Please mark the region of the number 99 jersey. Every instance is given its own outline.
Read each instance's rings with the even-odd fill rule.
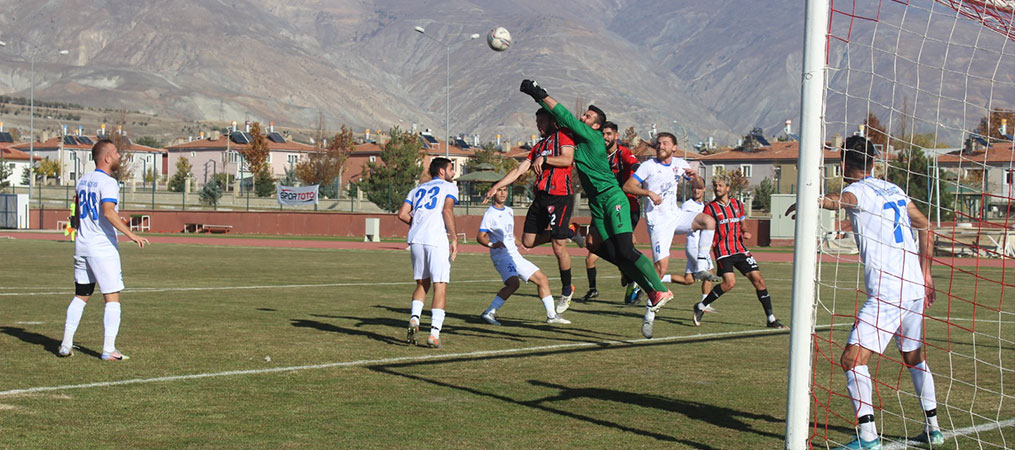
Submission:
[[[407,240],[408,244],[441,245],[447,246],[449,242],[443,218],[443,212],[446,198],[451,198],[456,204],[459,192],[456,185],[439,178],[436,178],[412,188],[404,201],[411,205],[412,224],[409,231]]]
[[[868,296],[885,302],[898,303],[923,298],[925,294],[923,278],[918,255],[918,247],[907,210],[910,199],[897,185],[870,176],[851,184],[842,191],[852,193],[858,201],[857,208],[846,208],[853,228],[861,259],[865,267],[865,283]]]
[[[96,170],[81,177],[78,182],[75,192],[77,200],[76,211],[79,221],[79,227],[75,241],[75,256],[101,257],[108,256],[118,256],[117,237],[117,231],[102,214],[102,204],[109,202],[118,205],[119,184],[116,180],[100,170]]]

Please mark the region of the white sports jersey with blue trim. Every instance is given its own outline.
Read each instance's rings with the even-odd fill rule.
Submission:
[[[684,175],[686,169],[690,168],[689,163],[682,158],[673,157],[670,164],[664,164],[655,158],[648,160],[640,165],[632,176],[642,184],[644,188],[657,194],[662,198],[661,204],[655,205],[648,197],[643,200],[647,224],[663,223],[668,220],[673,220],[679,210],[676,201],[676,194],[678,182]]]
[[[492,205],[488,209],[484,214],[481,220],[479,231],[488,233],[491,243],[503,242],[505,247],[489,249],[492,257],[499,253],[519,253],[515,242],[514,229],[514,214],[512,209],[506,207],[498,208]]]
[[[103,215],[102,204],[110,202],[118,205],[119,185],[115,179],[100,170],[96,170],[81,177],[78,182],[76,189],[77,201],[76,210],[80,222],[75,241],[75,256],[118,256],[117,231]]]
[[[411,212],[412,222],[409,232],[407,242],[411,244],[438,245],[448,245],[449,241],[443,217],[443,211],[446,198],[452,198],[457,205],[459,192],[457,186],[452,183],[439,178],[436,178],[412,188],[404,201],[412,206]]]
[[[865,268],[865,283],[867,295],[882,301],[896,303],[924,298],[924,284],[918,253],[918,247],[907,210],[910,199],[902,189],[887,181],[867,177],[849,185],[842,191],[854,194],[858,203],[857,208],[846,208],[853,228],[861,259]]]

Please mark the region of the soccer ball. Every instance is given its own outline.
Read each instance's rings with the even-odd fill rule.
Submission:
[[[507,29],[503,27],[496,27],[489,32],[487,36],[487,44],[492,50],[500,52],[508,49],[511,44],[511,36]]]

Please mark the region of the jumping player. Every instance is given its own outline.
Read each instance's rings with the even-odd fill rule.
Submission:
[[[450,277],[450,266],[457,254],[457,243],[453,209],[459,193],[456,185],[451,182],[455,175],[455,169],[450,159],[439,157],[433,159],[429,166],[429,173],[432,179],[411,189],[398,212],[398,218],[410,226],[407,240],[410,246],[413,274],[416,284],[411,303],[411,313],[406,340],[412,345],[416,345],[420,322],[426,296],[432,283],[434,287],[431,314],[431,330],[426,342],[430,348],[441,348],[440,332],[445,316],[446,292]],[[451,236],[450,249],[448,236]]]
[[[616,178],[619,186],[623,186],[639,166],[639,161],[628,148],[620,144],[617,124],[608,120],[602,128],[608,160],[610,167]],[[599,296],[596,287],[596,261],[599,257],[590,251],[585,260],[589,290],[583,298],[584,302]],[[622,277],[622,286],[628,285],[625,297],[625,303],[632,303],[636,301],[641,292],[637,284]],[[628,196],[633,231],[640,219],[640,210],[638,198],[632,195]]]
[[[490,256],[495,268],[501,275],[504,285],[481,316],[484,320],[493,325],[501,325],[496,316],[497,312],[520,286],[520,279],[524,282],[533,282],[537,287],[537,292],[545,308],[547,316],[547,324],[569,324],[570,322],[559,315],[556,311],[547,276],[534,264],[522,257],[517,248],[513,231],[514,225],[514,211],[504,205],[508,195],[508,187],[500,187],[492,198],[492,204],[482,217],[479,231],[476,237],[477,242],[490,248]]]
[[[909,369],[916,393],[925,412],[925,431],[911,439],[934,445],[944,444],[944,437],[939,428],[934,381],[922,350],[923,326],[923,311],[935,302],[936,293],[931,273],[932,260],[928,220],[902,189],[892,183],[871,177],[871,170],[875,156],[875,146],[863,136],[853,136],[847,139],[841,154],[844,181],[851,183],[839,194],[829,194],[821,200],[821,208],[833,210],[844,209],[850,219],[864,268],[865,288],[868,297],[858,313],[840,360],[847,379],[847,389],[853,402],[858,423],[858,436],[840,449],[881,449],[881,442],[875,426],[872,402],[872,378],[866,364],[874,353],[882,353],[894,336],[903,360]]]
[[[713,179],[714,200],[705,206],[705,212],[716,220],[717,230],[713,245],[713,249],[719,274],[722,276],[722,283],[714,287],[704,299],[693,306],[693,320],[696,327],[701,324],[703,314],[709,305],[735,286],[736,280],[733,272],[735,268],[748,278],[755,288],[757,297],[763,308],[769,328],[786,329],[774,316],[770,297],[763,277],[755,259],[744,245],[742,240],[751,238],[750,232],[744,230],[742,223],[745,218],[745,210],[742,202],[735,198],[729,197],[729,177],[720,174]]]
[[[619,186],[607,162],[603,136],[600,130],[607,118],[602,110],[592,105],[578,118],[547,94],[545,90],[532,80],[523,80],[519,90],[530,96],[550,112],[558,123],[573,132],[575,141],[574,163],[579,170],[579,179],[587,196],[592,220],[591,231],[587,237],[587,244],[598,256],[618,266],[624,275],[635,281],[646,291],[648,296],[647,305],[652,311],[657,311],[673,298],[673,294],[661,283],[650,261],[632,245],[632,229],[627,198]]]
[[[526,215],[523,231],[522,243],[525,248],[530,248],[550,242],[557,258],[562,284],[561,296],[556,306],[557,312],[563,312],[568,308],[574,289],[572,283],[571,262],[566,243],[571,239],[582,246],[581,237],[574,239],[575,235],[569,227],[574,201],[572,186],[572,170],[574,141],[568,134],[561,131],[549,113],[540,108],[535,115],[541,139],[531,150],[528,157],[491,187],[485,196],[484,203],[488,202],[501,187],[508,186],[532,168],[536,178],[533,187],[535,198]]]
[[[120,169],[121,154],[111,140],[103,139],[94,144],[91,151],[97,170],[81,177],[76,187],[78,231],[75,241],[74,268],[75,296],[67,308],[63,340],[58,350],[58,356],[69,357],[73,355],[73,342],[83,311],[97,283],[105,301],[104,319],[104,339],[101,360],[122,361],[130,358],[116,349],[115,343],[121,321],[120,293],[124,288],[117,238],[117,230],[143,249],[149,242],[146,238],[137,236],[123,223],[118,214],[119,183],[109,175]]]

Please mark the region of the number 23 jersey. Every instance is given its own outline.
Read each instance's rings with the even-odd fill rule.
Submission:
[[[81,177],[76,187],[77,204],[76,211],[80,222],[75,241],[75,256],[101,257],[118,255],[117,238],[117,231],[102,213],[104,203],[118,204],[119,184],[115,179],[100,170],[96,170]]]
[[[412,223],[408,235],[407,243],[412,244],[421,244],[437,246],[450,244],[443,218],[443,212],[446,198],[451,198],[456,204],[459,193],[457,185],[439,178],[436,178],[421,184],[411,189],[404,201],[411,205]]]
[[[916,300],[924,297],[924,283],[918,255],[918,249],[907,210],[910,199],[898,186],[883,180],[867,177],[846,187],[842,192],[854,194],[858,203],[857,207],[846,209],[852,225],[860,254],[865,270],[866,295],[884,301],[898,303],[904,300]]]

